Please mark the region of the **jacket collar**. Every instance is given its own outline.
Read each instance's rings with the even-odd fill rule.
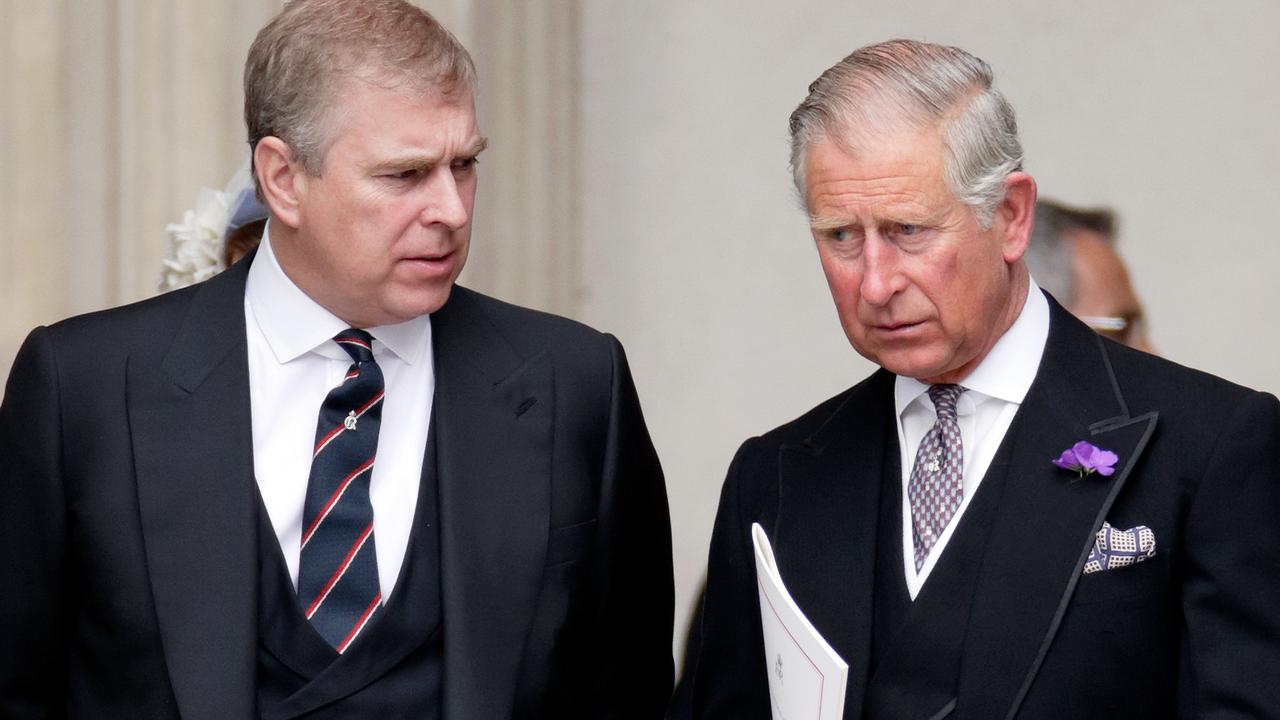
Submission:
[[[871,657],[871,626],[877,514],[883,472],[898,472],[897,440],[893,428],[893,375],[881,369],[849,392],[820,429],[801,442],[782,446],[779,458],[779,503],[777,521],[769,531],[780,573],[794,599],[821,635],[849,665],[844,717],[860,718]],[[885,467],[873,461],[882,456]]]
[[[257,618],[255,496],[244,324],[243,293],[248,261],[242,262],[191,291],[190,309],[166,348],[155,355],[134,354],[128,359],[126,397],[144,545],[162,642],[176,701],[183,717],[197,720],[253,716]],[[156,337],[158,348],[166,339]]]
[[[440,496],[440,540],[445,652],[445,708],[447,717],[476,720],[509,717],[518,673],[546,558],[550,512],[552,422],[552,365],[546,352],[525,358],[498,332],[474,293],[456,286],[447,304],[433,316],[437,381],[435,408]]]
[[[1096,535],[1117,495],[1121,492],[1156,426],[1156,412],[1132,417],[1109,361],[1107,343],[1051,300],[1051,331],[1036,381],[1018,413],[989,472],[1005,472],[1005,486],[978,577],[968,635],[961,662],[958,704],[976,717],[1013,717],[1035,678],[1066,611]],[[1096,475],[1081,477],[1053,465],[1050,460],[1081,439],[1118,454],[1117,472],[1109,478]]]

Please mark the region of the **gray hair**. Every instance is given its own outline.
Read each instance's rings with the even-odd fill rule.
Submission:
[[[1073,249],[1066,235],[1079,230],[1092,231],[1109,242],[1113,242],[1116,228],[1115,212],[1106,208],[1086,209],[1074,208],[1046,199],[1039,199],[1035,209],[1033,230],[1024,259],[1037,284],[1065,306],[1070,307],[1075,303],[1075,280],[1072,265]]]
[[[1022,167],[1023,156],[1014,111],[1005,98],[993,86],[993,74],[988,63],[958,48],[900,39],[859,48],[825,72],[809,86],[809,94],[790,116],[791,166],[795,184],[804,200],[804,159],[811,144],[828,139],[847,148],[852,133],[883,128],[890,123],[906,121],[919,128],[939,127],[947,153],[943,177],[959,201],[972,208],[981,226],[989,228],[997,205],[1003,199],[1005,178]]]
[[[476,70],[469,54],[456,38],[428,13],[402,0],[293,0],[259,32],[249,51],[244,73],[245,117],[251,151],[263,137],[276,136],[283,140],[309,174],[319,175],[330,139],[330,116],[335,93],[344,81],[354,78],[389,88],[406,87],[417,90],[437,90],[447,97],[473,92]]]

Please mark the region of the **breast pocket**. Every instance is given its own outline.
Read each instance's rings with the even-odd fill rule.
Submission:
[[[588,557],[594,548],[597,523],[596,518],[564,527],[550,529],[545,566],[551,567],[571,563]]]
[[[1169,579],[1169,561],[1168,552],[1157,552],[1154,556],[1135,564],[1082,575],[1074,592],[1073,603],[1077,605],[1085,605],[1106,602],[1114,602],[1160,592],[1167,587]]]

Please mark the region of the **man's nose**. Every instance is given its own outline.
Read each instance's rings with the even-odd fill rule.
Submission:
[[[870,233],[865,241],[862,255],[863,269],[860,291],[863,300],[873,306],[884,306],[901,289],[902,279],[900,272],[898,252],[896,247],[875,233]]]
[[[424,225],[440,223],[454,230],[460,229],[469,222],[469,211],[458,182],[450,168],[442,167],[435,170],[427,188],[427,202],[421,213],[420,220]]]

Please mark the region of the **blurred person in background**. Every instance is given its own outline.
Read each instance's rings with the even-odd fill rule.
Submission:
[[[1078,209],[1041,197],[1037,202],[1032,235],[1025,258],[1034,280],[1069,311],[1104,336],[1143,351],[1155,353],[1148,337],[1145,312],[1132,284],[1127,267],[1115,248],[1116,220],[1114,212],[1107,208]]]

